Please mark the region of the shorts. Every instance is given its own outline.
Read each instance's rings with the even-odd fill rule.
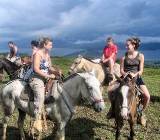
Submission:
[[[139,85],[145,85],[144,81],[143,80],[141,77],[138,77],[136,81],[136,84]]]

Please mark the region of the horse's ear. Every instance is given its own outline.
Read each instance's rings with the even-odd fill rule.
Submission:
[[[83,56],[79,54],[78,57],[79,58],[83,58]]]

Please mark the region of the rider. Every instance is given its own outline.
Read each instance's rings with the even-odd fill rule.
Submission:
[[[117,51],[117,46],[114,42],[113,38],[112,37],[108,37],[106,43],[107,41],[105,48],[103,49],[103,53],[101,61],[105,67],[109,67],[109,73],[107,73],[108,77],[108,82],[112,81],[113,79],[113,67],[115,63]]]
[[[144,99],[143,105],[143,109],[144,111],[149,103],[150,99],[150,95],[148,90],[141,76],[142,76],[144,65],[144,55],[142,53],[138,52],[138,49],[140,45],[140,41],[139,38],[133,37],[128,39],[127,39],[126,43],[126,47],[127,51],[125,54],[126,55],[122,57],[121,61],[120,70],[122,75],[125,76],[127,72],[130,72],[131,76],[136,78],[136,83],[140,88],[143,92],[142,92]],[[141,124],[145,126],[146,122],[144,115],[142,115],[141,118]]]
[[[37,52],[39,44],[39,42],[35,40],[32,40],[31,43],[32,50],[32,54],[31,58],[33,59],[33,55]]]
[[[52,47],[52,41],[50,38],[46,37],[45,37],[41,39],[40,38],[39,44],[39,48],[35,53],[33,56],[32,67],[33,65],[33,72],[29,80],[29,84],[32,90],[33,90],[34,96],[34,101],[33,105],[34,111],[35,120],[33,124],[33,128],[37,129],[38,131],[42,131],[42,125],[41,118],[43,107],[45,92],[45,82],[48,78],[55,79],[55,75],[53,74],[51,74],[49,73],[54,71],[54,69],[51,65],[51,60],[50,55],[49,53]]]
[[[21,64],[21,60],[18,52],[18,48],[15,44],[14,42],[10,41],[8,42],[8,46],[10,49],[10,51],[7,57],[7,59],[14,63],[17,63],[15,64],[19,65]]]
[[[32,52],[31,59],[28,60],[28,64],[31,64],[32,63],[34,54],[38,51],[39,43],[38,41],[34,40],[32,40],[31,43]],[[30,76],[31,75],[33,71],[32,67],[30,67],[26,72],[24,75],[23,79],[26,81],[28,81]],[[26,62],[22,63],[25,64],[25,63]]]

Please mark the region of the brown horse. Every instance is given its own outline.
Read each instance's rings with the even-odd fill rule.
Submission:
[[[129,138],[132,140],[136,139],[135,138],[134,125],[137,121],[137,119],[139,116],[137,110],[138,109],[141,102],[140,98],[141,99],[142,99],[140,96],[138,89],[137,91],[137,86],[135,81],[136,80],[132,78],[130,74],[129,74],[123,79],[118,78],[118,80],[120,83],[119,87],[114,91],[113,96],[113,110],[115,115],[116,131],[116,138],[114,139],[118,140],[120,135],[120,130],[122,129],[124,122],[124,120],[128,120],[130,127],[130,134]]]

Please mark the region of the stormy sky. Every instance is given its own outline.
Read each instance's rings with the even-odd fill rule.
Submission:
[[[132,36],[139,36],[143,42],[160,42],[160,0],[0,0],[0,42],[6,42],[10,40],[16,41],[19,40],[24,40],[37,37],[44,36],[50,36],[54,39],[71,41],[75,44],[86,44],[103,41],[107,36],[112,36],[118,41],[124,41],[127,37]]]

